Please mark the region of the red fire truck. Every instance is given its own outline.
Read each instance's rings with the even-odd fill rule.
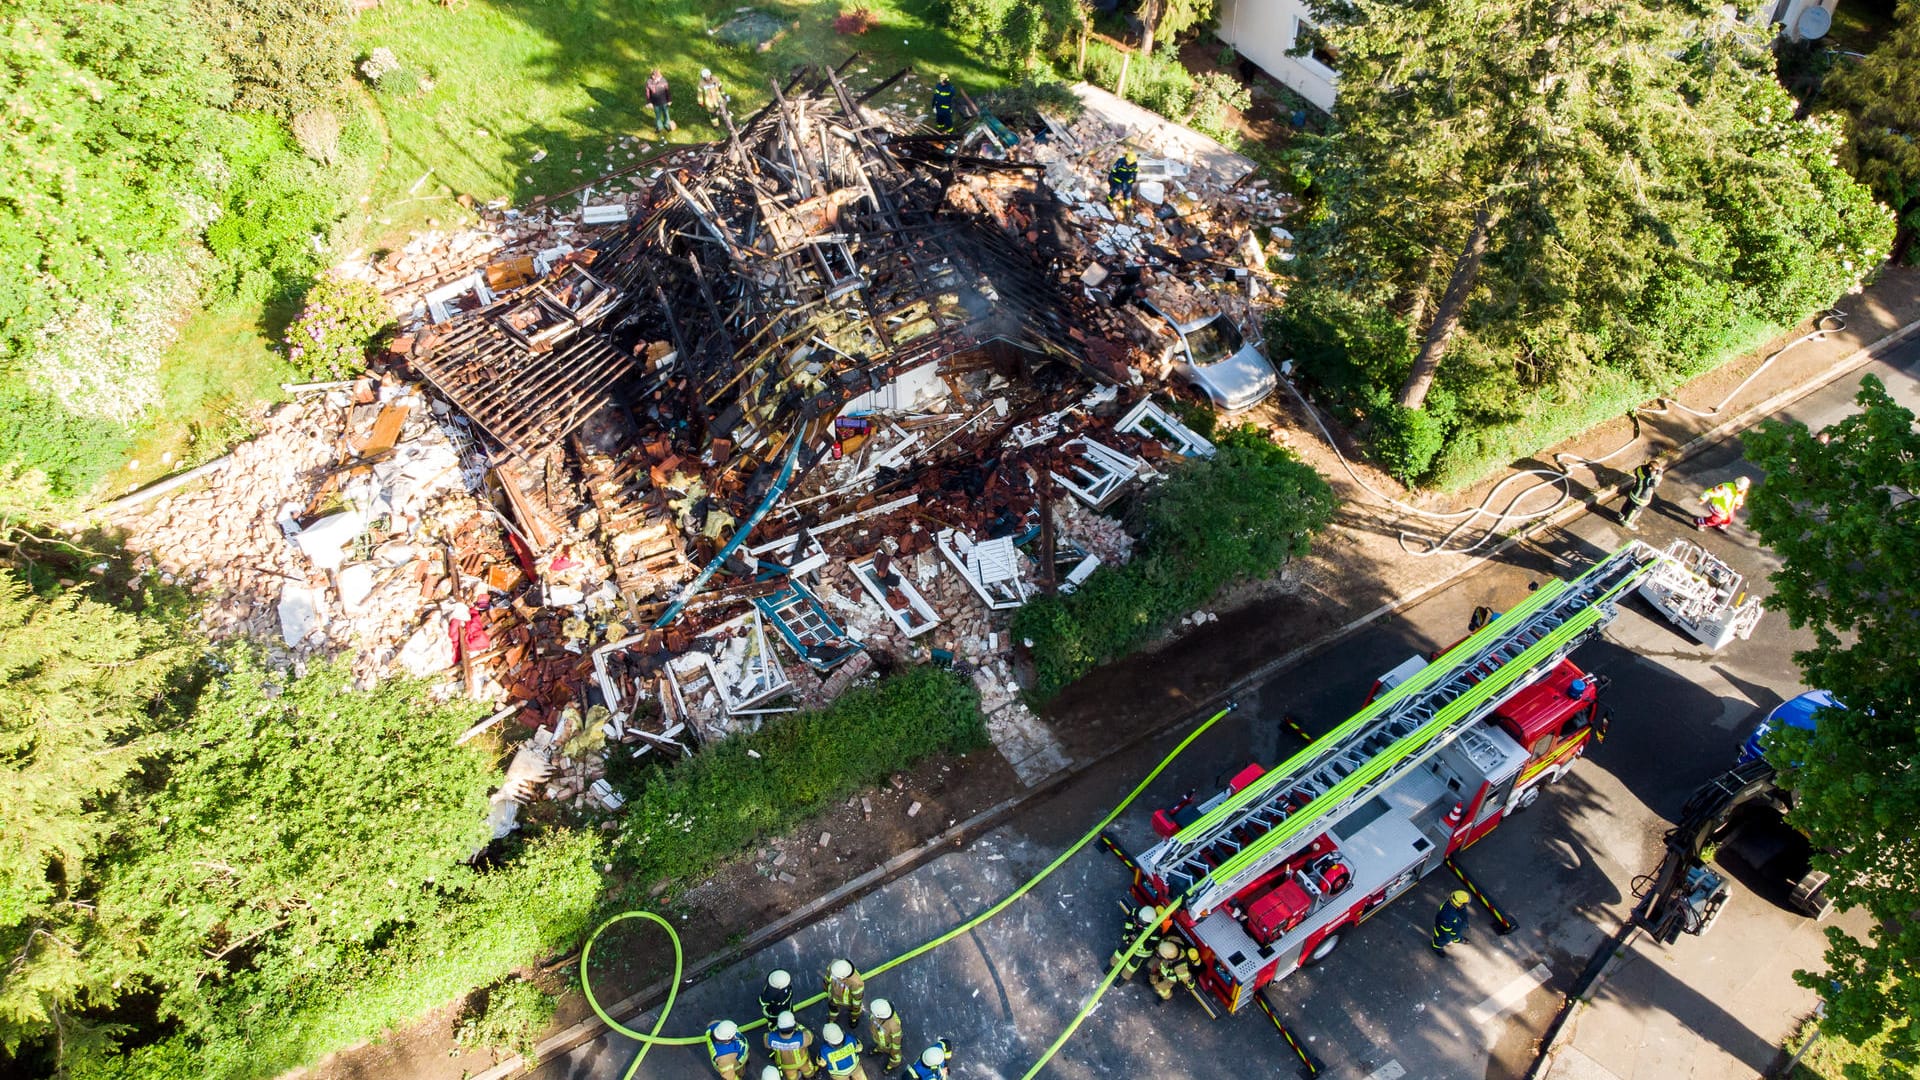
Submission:
[[[1248,767],[1204,802],[1187,799],[1153,817],[1160,841],[1136,859],[1135,903],[1175,908],[1170,924],[1201,958],[1195,969],[1198,985],[1229,1014],[1250,1003],[1259,987],[1327,957],[1349,933],[1390,900],[1537,798],[1541,788],[1559,778],[1606,729],[1597,683],[1567,657],[1613,619],[1617,602],[1659,561],[1659,552],[1638,542],[1614,553],[1571,582],[1554,580],[1431,661],[1416,657],[1382,677],[1362,711],[1275,768]]]

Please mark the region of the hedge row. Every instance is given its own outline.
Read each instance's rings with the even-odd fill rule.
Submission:
[[[1072,595],[1035,598],[1015,615],[1012,633],[1027,646],[1036,673],[1032,697],[1043,702],[1092,669],[1136,651],[1174,621],[1209,602],[1229,583],[1269,576],[1293,556],[1305,553],[1312,536],[1329,525],[1338,502],[1328,484],[1309,466],[1250,426],[1224,435],[1212,460],[1183,462],[1167,480],[1147,495],[1131,517],[1141,541],[1129,563],[1101,567]]]
[[[985,724],[973,684],[949,671],[923,666],[907,669],[871,686],[854,689],[825,709],[771,719],[755,732],[731,737],[679,763],[653,767],[629,785],[628,822],[616,848],[616,857],[641,883],[690,881],[769,835],[777,834],[842,799],[932,755],[971,751],[987,745]]]

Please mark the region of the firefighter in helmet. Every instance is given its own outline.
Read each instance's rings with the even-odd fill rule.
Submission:
[[[1138,161],[1135,152],[1129,148],[1111,166],[1108,174],[1109,186],[1108,204],[1122,219],[1131,213],[1135,186],[1138,176]]]
[[[951,1042],[945,1037],[926,1049],[918,1059],[908,1065],[907,1076],[911,1080],[949,1080],[950,1075],[949,1071],[953,1056]]]
[[[1123,926],[1121,943],[1110,959],[1108,966],[1120,968],[1120,980],[1131,980],[1151,952],[1154,939],[1150,936],[1145,941],[1135,942],[1141,932],[1161,921],[1159,913],[1152,905],[1146,905],[1138,909],[1133,920]]]
[[[932,93],[933,126],[943,134],[951,134],[954,129],[954,107],[956,91],[947,74],[942,74]]]
[[[1149,980],[1154,992],[1162,1002],[1170,1000],[1174,995],[1176,985],[1192,987],[1193,982],[1192,961],[1197,960],[1197,951],[1189,949],[1183,952],[1178,942],[1169,937],[1158,942],[1155,958],[1149,969]]]
[[[791,1010],[793,1002],[793,993],[790,974],[784,970],[776,969],[768,974],[763,990],[759,993],[759,1002],[763,1019],[771,1024],[781,1013]]]
[[[722,1080],[743,1080],[750,1055],[748,1043],[739,1036],[738,1028],[732,1021],[723,1019],[710,1024],[706,1032],[706,1042],[711,1064]]]
[[[902,1023],[890,1002],[883,998],[877,998],[871,1003],[870,1016],[870,1048],[873,1053],[886,1055],[886,1071],[891,1075],[901,1070],[903,1060],[902,1043]]]
[[[1471,898],[1465,890],[1455,890],[1436,914],[1431,945],[1434,952],[1443,954],[1450,945],[1466,941],[1470,917],[1469,903]]]

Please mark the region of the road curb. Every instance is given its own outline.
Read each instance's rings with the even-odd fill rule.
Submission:
[[[1277,672],[1342,641],[1380,619],[1414,606],[1443,588],[1479,570],[1516,545],[1579,515],[1613,493],[1597,488],[1591,494],[1522,527],[1462,565],[1248,671],[1170,722],[1153,726],[1051,776],[1038,785],[978,813],[838,887],[728,947],[702,957],[684,970],[682,985],[691,985],[714,969],[748,956],[771,942],[787,936],[922,864],[944,848],[960,845],[1103,764],[1150,741],[1193,724]],[[1868,362],[1879,352],[1920,333],[1920,320],[1914,320],[1851,352],[1813,376],[1709,427],[1670,452],[1673,461],[1684,460],[1724,440],[1728,433],[1819,390]],[[1631,942],[1631,924],[1625,941],[1611,936],[1604,948],[1614,952],[1579,995],[1569,999],[1540,1048],[1529,1078],[1539,1075],[1579,1007],[1617,965]],[[612,1030],[595,1016],[579,1022],[537,1044],[536,1059],[548,1061]],[[607,1014],[625,1018],[639,1015],[665,997],[668,980],[661,980],[606,1007]],[[505,1080],[522,1072],[522,1058],[515,1056],[472,1076],[469,1080]]]

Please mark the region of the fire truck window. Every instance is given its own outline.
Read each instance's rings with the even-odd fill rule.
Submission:
[[[1557,736],[1562,739],[1570,738],[1586,728],[1591,720],[1592,709],[1579,711],[1568,718],[1561,727]]]
[[[1533,745],[1530,751],[1531,756],[1538,756],[1544,754],[1552,747],[1554,740],[1554,734],[1550,732],[1541,736]]]

